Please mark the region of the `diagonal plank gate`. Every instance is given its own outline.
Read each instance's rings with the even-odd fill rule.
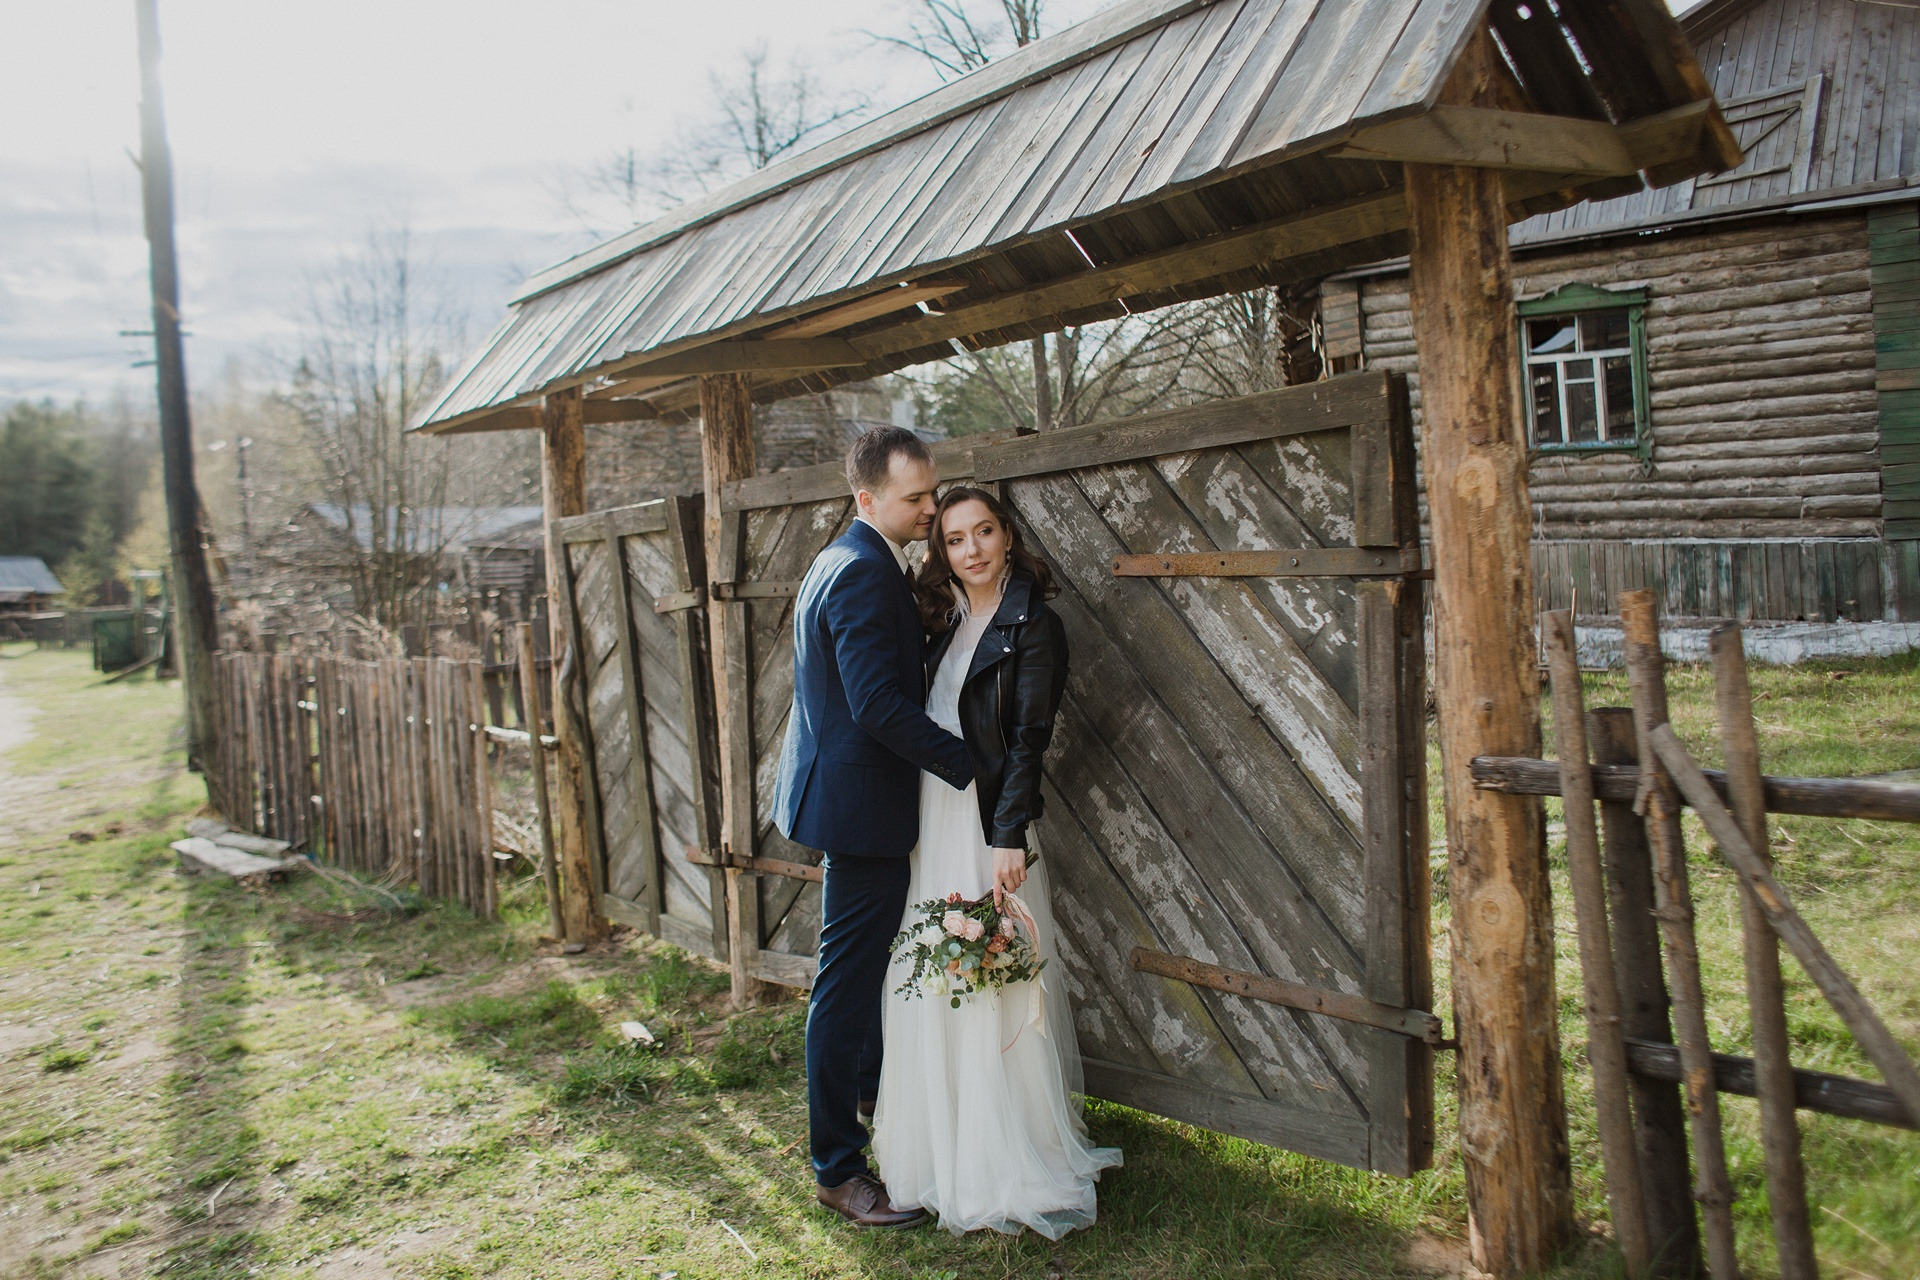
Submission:
[[[1073,668],[1045,778],[1047,811],[1035,834],[1052,870],[1064,984],[1074,999],[1089,1094],[1354,1166],[1406,1174],[1431,1156],[1431,1052],[1441,1032],[1431,1013],[1426,862],[1424,693],[1418,523],[1405,386],[1400,377],[1365,373],[1246,398],[1035,435],[963,438],[937,447],[941,478],[998,486],[1057,575]],[[757,477],[724,487],[723,580],[701,592],[695,502],[683,499],[562,521],[570,580],[562,585],[584,659],[605,913],[712,956],[723,955],[728,933],[719,867],[740,872],[738,937],[758,944],[742,962],[753,976],[797,987],[811,983],[820,922],[817,854],[787,842],[770,823],[771,796],[791,693],[792,599],[809,563],[854,517],[841,469],[832,465]],[[743,612],[747,641],[726,681],[739,741],[717,743],[703,678],[702,603]],[[719,833],[718,752],[753,790],[733,806],[736,830]]]

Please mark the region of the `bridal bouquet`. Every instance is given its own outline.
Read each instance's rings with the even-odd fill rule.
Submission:
[[[987,989],[1036,978],[1046,963],[1034,944],[1034,920],[1015,894],[1003,894],[1004,909],[997,908],[991,893],[977,900],[965,900],[956,892],[943,899],[930,899],[916,904],[909,910],[920,918],[896,935],[890,947],[896,958],[913,960],[913,971],[897,990],[901,995],[946,995],[952,1008],[959,1008],[962,998]]]

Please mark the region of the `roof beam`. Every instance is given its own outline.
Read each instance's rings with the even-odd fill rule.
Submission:
[[[621,365],[618,372],[629,377],[662,378],[707,374],[820,369],[862,364],[867,361],[845,339],[817,337],[761,340],[723,340],[656,356],[644,357]]]
[[[847,339],[864,361],[1140,295],[1404,229],[1408,221],[1404,200],[1397,190],[1206,238],[1198,242],[1126,260],[1013,294],[927,316]]]
[[[756,336],[762,340],[807,338],[825,334],[850,325],[917,306],[922,302],[936,300],[964,290],[970,286],[966,280],[932,280],[904,284],[776,326]]]
[[[1359,131],[1347,144],[1330,152],[1334,158],[1409,162],[1606,177],[1634,173],[1638,168],[1613,125],[1603,121],[1458,105],[1438,105],[1426,113]]]
[[[1424,114],[1365,129],[1329,154],[1336,158],[1423,163],[1571,175],[1591,178],[1614,177],[1696,161],[1703,172],[1719,169],[1725,163],[1713,125],[1718,113],[1712,100],[1701,100],[1617,126],[1602,121],[1455,105],[1441,105]]]
[[[459,421],[453,425],[409,429],[423,434],[438,435],[467,434],[511,430],[537,430],[542,428],[541,408],[537,405],[510,405]],[[640,400],[587,400],[582,403],[582,422],[589,425],[622,423],[656,419],[659,415],[658,408],[649,402]]]

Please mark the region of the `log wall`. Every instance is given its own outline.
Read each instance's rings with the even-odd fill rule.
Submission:
[[[1515,258],[1515,297],[1524,301],[1572,284],[1645,289],[1652,453],[1648,463],[1631,453],[1535,453],[1529,470],[1539,595],[1565,607],[1573,591],[1597,606],[1613,587],[1648,585],[1663,589],[1677,614],[1761,619],[1870,620],[1912,614],[1920,588],[1899,546],[1882,542],[1881,400],[1876,385],[1874,294],[1866,212],[1842,211],[1532,251]],[[1406,274],[1394,272],[1358,280],[1361,341],[1366,367],[1408,373],[1418,428],[1420,399]],[[1668,562],[1693,585],[1667,583]]]
[[[1873,323],[1865,215],[1858,212],[1635,242],[1629,250],[1615,243],[1515,260],[1515,296],[1524,301],[1575,282],[1608,288],[1645,287],[1653,456],[1647,468],[1632,454],[1535,454],[1528,476],[1537,533],[1548,538],[1878,538],[1881,511]],[[1409,373],[1419,424],[1418,378],[1404,273],[1362,281],[1363,345],[1368,367]]]

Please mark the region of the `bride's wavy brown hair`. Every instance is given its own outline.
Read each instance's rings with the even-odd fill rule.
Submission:
[[[943,543],[944,518],[951,508],[967,501],[980,501],[1009,533],[1009,567],[1034,579],[1036,594],[1045,601],[1060,594],[1048,563],[1028,550],[1020,526],[1004,503],[995,494],[980,488],[962,485],[945,490],[939,500],[926,552],[915,579],[916,600],[924,628],[930,633],[938,633],[954,626],[955,601],[952,588],[959,582],[948,562]]]

